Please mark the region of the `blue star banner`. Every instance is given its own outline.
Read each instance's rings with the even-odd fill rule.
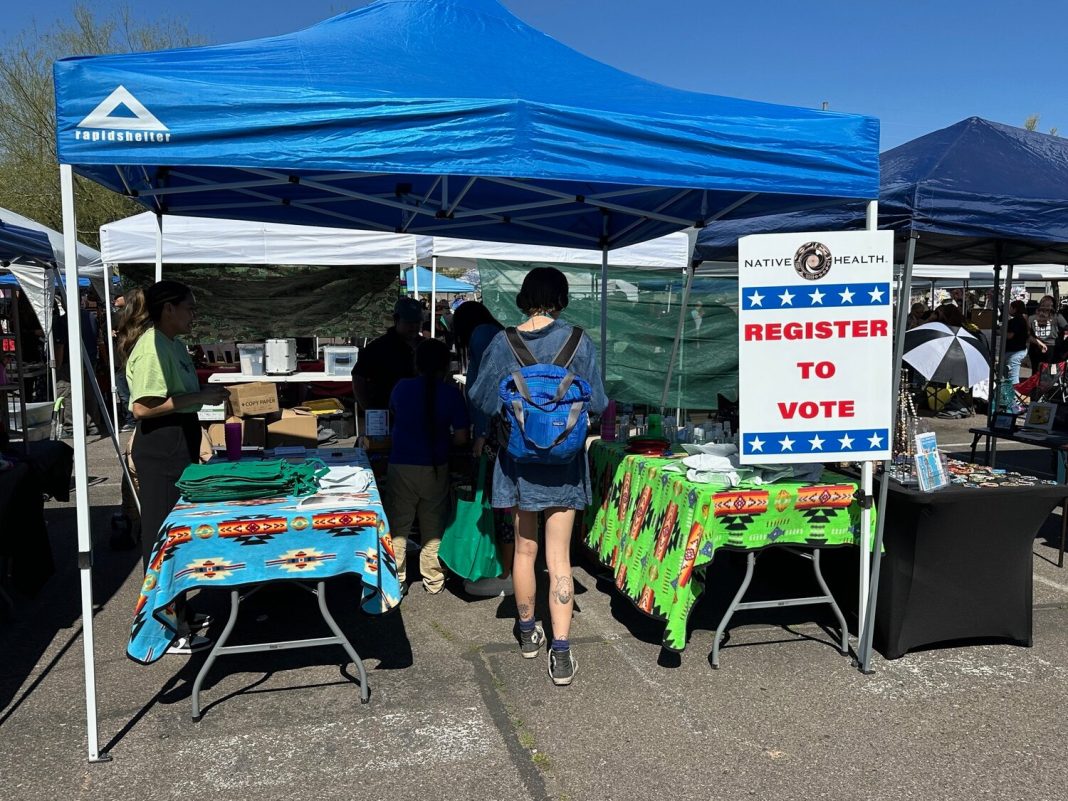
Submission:
[[[794,285],[749,287],[742,295],[742,310],[747,311],[775,311],[787,309],[835,308],[887,306],[891,303],[890,283],[858,283],[820,284],[810,287]]]
[[[862,428],[807,431],[790,433],[772,432],[744,433],[740,445],[742,455],[775,457],[804,454],[850,458],[858,454],[884,451],[889,441],[889,431],[885,428],[878,429]]]

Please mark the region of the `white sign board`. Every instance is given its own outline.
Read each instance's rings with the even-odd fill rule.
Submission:
[[[883,460],[890,457],[892,344],[892,289],[893,233],[884,231],[754,235],[739,240],[739,329],[740,461],[745,464]]]

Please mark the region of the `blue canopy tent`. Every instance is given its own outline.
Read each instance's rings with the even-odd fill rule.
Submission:
[[[23,227],[12,220],[12,216],[5,210],[0,209],[0,261],[32,260],[45,262],[54,260],[52,247],[46,234],[41,231]]]
[[[836,200],[876,197],[878,123],[872,118],[785,107],[676,90],[625,74],[569,49],[520,21],[493,0],[382,0],[297,33],[236,44],[148,53],[64,59],[55,64],[58,145],[67,236],[74,236],[73,171],[163,213],[317,224],[597,249],[606,267],[608,250],[739,213],[756,214]],[[91,615],[85,614],[90,761],[99,760],[92,675]],[[84,434],[76,427],[78,499],[85,499]],[[78,506],[79,548],[88,556],[88,507]]]
[[[406,270],[404,280],[407,292],[413,294],[428,293],[434,290],[438,293],[447,294],[467,294],[476,292],[476,287],[470,283],[439,274],[435,276],[433,272],[421,266],[416,267]]]
[[[883,153],[878,227],[900,232],[898,243],[904,266],[899,297],[909,298],[914,261],[946,265],[993,264],[996,294],[1002,266],[1006,266],[1004,308],[1008,307],[1014,266],[1053,263],[1068,264],[1068,140],[972,117]],[[737,239],[748,234],[816,230],[853,229],[864,227],[864,206],[855,203],[809,212],[794,212],[726,222],[700,232],[694,256],[703,260],[737,260]],[[876,560],[873,568],[868,629],[864,634],[860,657],[863,670],[869,666],[884,517],[880,515],[876,539]],[[992,327],[998,359],[989,372],[992,398],[997,366],[1003,361],[1008,314]],[[893,397],[896,398],[907,303],[899,303]],[[886,482],[880,489],[880,509],[885,505]]]
[[[879,227],[901,232],[899,257],[903,260],[907,238],[916,233],[915,260],[926,263],[948,265],[1068,263],[1068,140],[972,117],[901,145],[880,155]],[[788,212],[744,219],[725,220],[700,232],[694,257],[705,262],[736,260],[738,239],[748,234],[817,230],[856,230],[865,226],[865,204],[849,203],[817,209]]]

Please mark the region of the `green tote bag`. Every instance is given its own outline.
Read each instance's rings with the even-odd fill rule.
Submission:
[[[458,497],[454,514],[442,535],[438,555],[440,560],[454,573],[471,581],[498,577],[503,571],[503,566],[498,555],[494,532],[494,512],[487,498],[483,498],[488,458],[480,457],[477,480],[474,487],[473,499],[469,500]]]

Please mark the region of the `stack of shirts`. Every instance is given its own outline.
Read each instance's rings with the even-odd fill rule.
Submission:
[[[709,484],[722,489],[737,487],[744,482],[758,485],[786,481],[816,482],[820,480],[824,469],[823,464],[763,464],[741,465],[737,455],[737,447],[732,444],[707,444],[703,445],[683,445],[690,455],[682,460],[688,480],[694,483]],[[668,471],[682,472],[682,468],[674,464],[663,468]]]
[[[321,465],[306,463],[292,464],[283,460],[267,461],[243,461],[206,464],[193,464],[187,467],[177,485],[184,499],[191,502],[218,502],[287,496],[301,497],[316,492],[319,486],[319,477],[327,471]]]

